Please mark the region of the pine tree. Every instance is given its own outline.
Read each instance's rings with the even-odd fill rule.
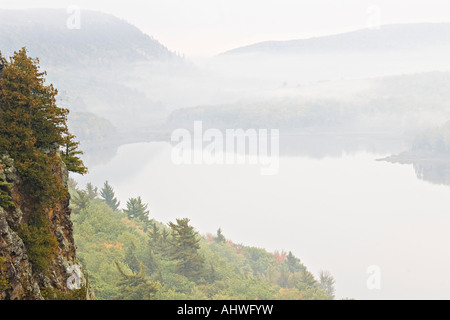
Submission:
[[[87,173],[88,171],[83,162],[79,156],[84,153],[78,149],[80,143],[74,140],[75,136],[71,134],[67,134],[64,139],[63,152],[63,160],[66,165],[68,170],[72,172],[78,173],[83,175]]]
[[[57,107],[56,102],[57,91],[52,84],[46,85],[45,80],[46,72],[39,72],[39,59],[32,59],[27,56],[27,50],[23,48],[11,57],[11,61],[2,71],[2,76],[0,81],[1,123],[0,130],[1,134],[0,138],[2,149],[12,152],[23,151],[37,148],[45,153],[58,148],[70,146],[70,155],[82,154],[78,149],[78,143],[72,140],[76,137],[68,131],[67,123],[68,109]],[[77,164],[84,168],[82,161]],[[78,170],[77,166],[71,169]]]
[[[87,183],[86,187],[86,191],[90,200],[92,201],[93,200],[98,197],[98,188],[93,186],[92,183]]]
[[[159,265],[155,257],[155,254],[153,250],[150,250],[150,251],[147,256],[146,254],[145,260],[144,262],[150,273],[150,275],[152,275],[158,272],[160,272]]]
[[[335,280],[333,276],[327,271],[320,271],[319,276],[319,278],[320,286],[326,295],[332,300],[335,298]]]
[[[127,248],[125,255],[125,262],[132,271],[132,272],[137,273],[138,273],[140,268],[140,264],[135,255],[136,247],[133,242],[130,242],[130,244]]]
[[[170,240],[169,240],[171,236],[170,232],[166,229],[163,229],[161,233],[161,251],[160,256],[162,256],[164,258],[169,259],[170,253],[171,243],[170,245]]]
[[[109,184],[107,180],[100,192],[100,195],[109,207],[110,207],[115,211],[117,211],[120,205],[120,201],[118,201],[116,197],[115,199],[115,194],[113,189]]]
[[[168,258],[168,253],[170,244],[169,243],[169,239],[170,233],[166,229],[160,230],[157,225],[153,220],[149,225],[148,234],[149,238],[148,245],[153,254],[158,256],[164,259]]]
[[[127,202],[127,209],[124,209],[124,211],[127,215],[129,219],[139,219],[143,221],[148,221],[149,219],[149,211],[147,210],[148,204],[143,204],[142,201],[141,197],[137,197],[139,198],[130,198]]]
[[[88,195],[86,191],[80,190],[75,190],[72,197],[71,198],[71,203],[73,206],[73,213],[78,214],[89,206],[90,200]]]
[[[57,90],[53,86],[45,83],[46,72],[39,71],[39,60],[28,58],[26,49],[22,48],[12,56],[9,62],[5,64],[2,58],[0,79],[0,151],[8,154],[14,161],[14,165],[22,182],[19,188],[27,194],[27,200],[32,206],[27,222],[21,225],[19,235],[26,247],[28,256],[34,270],[44,274],[47,270],[52,256],[56,253],[57,241],[51,229],[46,209],[50,208],[68,197],[68,188],[64,186],[62,180],[55,172],[61,169],[61,161],[65,158],[60,152],[63,147],[71,144],[70,154],[74,155],[78,154],[77,145],[72,143],[73,137],[68,130],[67,123],[68,109],[60,108],[56,105]],[[78,171],[79,167],[85,167],[81,161],[75,165],[67,167],[71,171]],[[8,187],[3,184],[0,188],[3,202],[9,199],[4,197]]]
[[[208,283],[213,283],[220,278],[212,262],[210,262],[210,266],[207,275],[207,279]]]
[[[169,225],[172,231],[172,247],[170,252],[171,258],[177,262],[177,272],[193,280],[198,280],[203,271],[204,259],[199,253],[200,245],[199,246],[200,239],[197,237],[198,233],[194,231],[193,227],[189,225],[189,219],[185,218],[186,219],[176,219],[177,224],[170,222]]]
[[[149,236],[148,244],[152,251],[155,253],[159,254],[162,250],[162,236],[160,232],[158,227],[155,222],[150,223],[150,228],[148,231],[148,238]]]
[[[222,231],[220,227],[217,231],[217,235],[214,240],[215,240],[216,243],[225,243],[226,241],[226,239],[222,233]]]
[[[38,64],[40,60],[28,58],[26,49],[22,48],[19,52],[15,52],[9,63],[2,69],[0,80],[0,150],[7,153],[14,159],[16,168],[24,183],[29,189],[29,195],[36,207],[37,212],[39,208],[53,204],[68,192],[52,172],[60,165],[61,156],[56,152],[68,143],[72,143],[73,137],[68,131],[67,124],[68,109],[60,108],[56,105],[57,90],[51,85],[46,85],[45,80],[46,72],[40,72]],[[77,146],[73,146],[71,150],[72,154],[77,154]],[[70,166],[69,171],[79,170],[77,166]],[[81,161],[78,165],[84,167]]]
[[[66,122],[68,110],[56,106],[56,100],[57,90],[51,85],[45,85],[45,78],[46,72],[40,72],[38,66],[39,60],[28,58],[26,49],[22,47],[20,51],[16,52],[2,72],[2,77],[0,81],[1,93],[2,124],[1,128],[3,141],[2,145],[7,146],[6,150],[23,151],[34,147],[44,150],[50,150],[63,145],[65,137],[68,133]]]
[[[300,281],[300,285],[296,285],[298,289],[302,288],[301,289],[315,288],[319,286],[319,284],[311,273],[305,269],[303,269],[298,273],[300,277],[299,276]]]
[[[301,271],[305,267],[301,264],[300,259],[299,259],[292,254],[292,252],[289,252],[285,260],[289,270],[289,272],[293,273],[296,272]]]

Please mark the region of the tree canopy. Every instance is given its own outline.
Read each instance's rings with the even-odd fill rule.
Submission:
[[[144,221],[148,221],[149,216],[148,205],[143,203],[141,198],[140,196],[137,198],[130,198],[127,202],[127,209],[124,209],[124,211],[127,215],[129,219],[139,219]]]
[[[74,224],[74,236],[78,249],[78,254],[90,276],[90,282],[98,299],[138,299],[183,300],[277,299],[330,299],[334,291],[334,282],[329,274],[318,281],[291,252],[268,252],[263,249],[236,244],[224,237],[221,230],[218,235],[208,234],[203,236],[198,233],[186,217],[167,224],[151,219],[147,229],[143,229],[146,223],[139,219],[129,217],[125,210],[113,210],[103,199],[95,198],[89,201],[89,205],[78,214],[72,216]],[[81,191],[76,189],[70,192]]]
[[[199,253],[200,248],[198,234],[194,229],[194,227],[189,225],[189,219],[185,218],[186,219],[176,219],[176,223],[170,222],[169,225],[172,231],[172,238],[173,238],[171,254],[172,259],[178,261],[177,266],[177,272],[193,280],[197,279],[200,274],[201,274],[204,262],[204,258]]]
[[[85,174],[87,170],[79,156],[82,152],[78,148],[78,143],[68,129],[67,123],[68,109],[58,107],[56,103],[57,90],[51,84],[47,85],[45,81],[46,72],[41,72],[39,66],[39,60],[28,57],[26,48],[22,48],[11,57],[2,70],[0,76],[0,138],[0,151],[8,153],[14,160],[14,164],[24,183],[29,187],[31,196],[36,204],[47,204],[58,199],[64,195],[67,191],[53,174],[54,169],[60,167],[60,159],[65,163],[69,171]]]
[[[100,192],[100,195],[107,205],[111,207],[114,211],[118,210],[120,203],[115,196],[115,194],[114,189],[110,186],[108,181],[105,181],[104,185]]]
[[[8,63],[0,56],[0,125],[0,156],[12,159],[13,165],[16,169],[22,183],[18,187],[19,191],[26,195],[27,201],[30,205],[31,213],[20,227],[18,233],[26,247],[28,256],[34,271],[41,273],[47,272],[51,258],[57,247],[57,239],[51,230],[49,218],[46,212],[60,201],[68,198],[68,187],[64,183],[64,163],[68,171],[84,174],[88,171],[79,157],[82,153],[78,148],[78,143],[68,129],[67,123],[68,109],[58,107],[56,103],[57,90],[51,84],[47,85],[45,81],[46,72],[39,71],[39,60],[28,57],[26,48],[22,48],[11,57]],[[5,209],[13,208],[15,204],[12,200],[11,189],[6,177],[2,176],[0,180],[0,205]]]

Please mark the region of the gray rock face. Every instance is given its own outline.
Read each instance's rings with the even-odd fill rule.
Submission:
[[[0,277],[9,284],[5,287],[9,289],[0,293],[0,297],[13,300],[28,299],[39,300],[43,299],[37,282],[33,277],[32,267],[28,260],[25,246],[21,238],[10,228],[6,218],[7,214],[3,208],[0,208],[0,255],[2,256],[3,260]]]
[[[74,289],[85,288],[85,299],[93,299],[93,293],[89,286],[88,281],[76,256],[76,248],[74,243],[72,223],[70,219],[69,196],[45,212],[51,224],[51,230],[58,244],[53,255],[49,268],[41,273],[34,271],[30,262],[25,244],[19,236],[21,225],[25,223],[26,217],[33,209],[27,207],[26,194],[19,176],[14,166],[14,160],[4,153],[0,158],[0,179],[11,184],[12,196],[15,207],[7,210],[0,207],[0,300],[4,299],[19,300],[23,299],[34,300],[39,300],[43,299],[42,289],[52,289],[63,293],[67,293]],[[60,167],[55,171],[60,177],[62,181],[67,181],[68,173],[61,160]]]

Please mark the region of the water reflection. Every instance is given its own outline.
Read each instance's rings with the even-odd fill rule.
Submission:
[[[434,184],[443,185],[450,185],[450,159],[445,160],[425,161],[412,163],[417,178]]]
[[[425,157],[422,155],[415,155],[414,153],[404,152],[399,154],[386,157],[378,160],[388,162],[393,164],[408,165],[413,167],[416,178],[436,185],[443,185],[450,186],[450,156],[437,156],[429,155]]]
[[[340,156],[342,150],[351,153],[355,146],[361,146],[355,140],[339,145],[340,139],[295,139],[292,143],[293,149],[285,146],[284,150],[298,153],[316,151],[310,154],[324,159],[298,156],[281,156],[279,175],[264,177],[254,166],[214,166],[176,165],[171,162],[171,149],[168,143],[138,143],[121,146],[113,160],[107,164],[90,170],[89,175],[76,177],[80,187],[91,181],[96,186],[101,186],[105,180],[109,181],[123,206],[130,197],[140,196],[151,208],[152,218],[165,223],[187,216],[200,233],[212,233],[220,227],[233,242],[265,248],[270,251],[279,250],[291,251],[301,258],[313,273],[323,269],[330,270],[337,280],[337,297],[353,297],[357,299],[420,299],[425,296],[439,299],[448,298],[448,283],[442,282],[442,276],[450,267],[450,256],[443,254],[450,239],[448,188],[418,181],[410,165],[395,165],[374,160],[381,156],[362,152]],[[381,267],[383,274],[382,291],[368,290],[366,269],[373,264]],[[430,172],[434,172],[434,176],[443,177],[442,171],[429,166],[420,166],[417,171],[423,177],[428,177]],[[387,156],[386,149],[375,149]],[[423,270],[427,270],[430,276],[423,277]],[[365,149],[370,144],[362,143]]]
[[[373,154],[394,154],[404,150],[408,144],[402,139],[394,136],[382,135],[368,135],[321,133],[285,134],[281,133],[280,140],[280,156],[295,157],[305,157],[313,159],[334,158],[339,158],[346,154],[354,154],[361,151],[367,152]],[[92,142],[80,144],[85,153],[83,158],[90,169],[107,165],[117,154],[118,148],[123,144],[119,143],[112,143],[106,144],[103,142],[96,143]],[[152,158],[158,155],[159,149],[155,149],[150,152],[148,150],[141,156],[147,158]],[[164,140],[158,139],[151,139],[146,142],[159,142],[164,141],[169,143],[168,139]],[[130,140],[127,144],[133,143]],[[135,142],[145,142],[141,140]],[[139,162],[139,158],[134,160]]]
[[[346,154],[354,154],[361,151],[373,154],[393,154],[404,150],[407,143],[403,139],[396,136],[379,134],[358,134],[328,133],[306,133],[302,134],[282,135],[280,139],[280,155],[291,157],[306,157],[314,159],[333,158],[339,158]]]

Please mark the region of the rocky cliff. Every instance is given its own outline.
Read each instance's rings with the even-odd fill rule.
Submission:
[[[71,212],[69,205],[70,198],[69,193],[56,203],[44,209],[39,213],[47,223],[49,231],[49,238],[54,239],[52,243],[49,261],[46,261],[46,270],[40,270],[34,266],[30,258],[30,246],[37,244],[39,240],[29,236],[25,242],[22,233],[23,227],[27,225],[36,209],[31,200],[29,193],[30,188],[23,181],[15,168],[14,161],[8,154],[0,150],[0,186],[7,187],[13,202],[0,208],[0,299],[15,300],[25,299],[30,300],[55,299],[89,299],[93,298],[87,278],[84,274],[82,267],[76,256],[76,247],[74,243],[72,222],[70,218]],[[52,173],[61,182],[63,187],[67,189],[68,172],[65,165],[61,159],[56,167],[52,167]],[[0,57],[0,76],[6,62]],[[54,156],[58,154],[58,150],[47,150],[48,153]],[[34,253],[39,252],[38,244]]]
[[[72,223],[70,219],[69,196],[55,206],[47,209],[45,213],[50,222],[51,232],[57,240],[57,245],[54,250],[48,270],[35,272],[27,253],[27,249],[20,235],[21,226],[27,221],[33,212],[27,199],[27,194],[22,191],[26,189],[23,185],[14,167],[14,161],[5,154],[0,159],[0,180],[9,182],[12,187],[12,195],[14,206],[6,210],[0,207],[0,299],[28,299],[59,298],[72,292],[78,292],[78,298],[91,299],[93,294],[89,288],[88,281],[76,256],[76,247],[74,243]],[[68,174],[62,161],[61,166],[55,169],[55,174],[61,178],[66,186]]]

